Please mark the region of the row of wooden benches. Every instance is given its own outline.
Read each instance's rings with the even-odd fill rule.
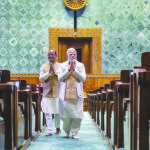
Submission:
[[[100,87],[99,89],[88,91],[88,110],[95,122],[101,130],[105,136],[111,144],[113,149],[117,149],[134,150],[149,150],[150,148],[149,138],[150,108],[150,52],[146,52],[142,54],[141,61],[141,66],[132,68],[134,70],[122,70],[120,74],[120,80],[114,80],[109,84],[105,84],[104,87]]]
[[[24,145],[24,143],[28,141],[34,137],[40,131],[41,131],[45,124],[44,114],[42,113],[41,108],[41,104],[40,106],[42,96],[43,88],[39,86],[38,88],[36,84],[27,84],[26,80],[21,80],[11,81],[10,78],[10,71],[6,70],[0,70],[0,148],[1,150],[5,149],[7,150],[14,149],[18,149]]]

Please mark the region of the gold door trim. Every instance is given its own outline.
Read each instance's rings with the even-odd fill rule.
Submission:
[[[75,38],[82,37],[88,37],[92,38],[92,43],[91,64],[91,73],[101,73],[102,67],[102,63],[101,65],[102,59],[101,51],[102,49],[102,39],[101,35],[102,29],[100,28],[78,28],[77,31],[77,37]],[[58,43],[58,38],[65,37],[73,37],[74,35],[74,29],[72,28],[51,28],[50,26],[49,31],[49,49],[55,49],[59,56]]]

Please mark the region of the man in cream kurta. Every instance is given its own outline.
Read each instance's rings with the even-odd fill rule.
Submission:
[[[83,116],[83,99],[84,95],[83,88],[83,82],[85,81],[86,77],[85,69],[84,64],[79,62],[76,60],[77,56],[76,50],[73,48],[69,48],[67,51],[68,60],[65,62],[61,64],[59,73],[58,74],[58,79],[61,83],[60,84],[60,90],[59,94],[60,102],[60,116],[62,117],[63,123],[63,128],[66,134],[66,137],[69,137],[70,131],[72,134],[72,138],[74,139],[78,139],[78,137],[76,136],[80,128],[81,123]]]
[[[49,62],[42,65],[40,69],[40,75],[39,80],[44,82],[43,96],[41,104],[42,109],[45,114],[46,119],[46,123],[48,130],[46,134],[44,135],[49,136],[53,135],[52,134],[52,114],[55,114],[55,121],[56,133],[58,133],[58,135],[61,131],[60,130],[60,124],[59,107],[59,97],[58,99],[59,91],[59,85],[58,76],[57,76],[60,64],[61,63],[56,62],[56,52],[53,50],[49,50],[48,54],[48,58]]]

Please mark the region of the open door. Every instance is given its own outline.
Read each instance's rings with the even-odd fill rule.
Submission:
[[[90,64],[92,64],[91,61],[90,56],[92,52],[91,47],[92,42],[92,38],[77,38],[67,37],[63,37],[58,39],[58,46],[59,44],[58,51],[58,60],[59,62],[63,62],[67,60],[67,56],[66,53],[67,49],[72,47],[76,49],[77,53],[77,59],[78,61],[83,63],[85,65],[86,73],[91,73],[91,68]]]

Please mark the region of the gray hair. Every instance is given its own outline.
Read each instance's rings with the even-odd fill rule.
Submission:
[[[48,51],[48,53],[49,55],[49,52],[53,52],[54,51],[56,56],[57,54],[55,50],[52,49]]]
[[[75,51],[75,48],[70,48],[68,49],[67,50],[67,54],[68,56],[69,52],[76,52],[77,55],[76,49]]]

